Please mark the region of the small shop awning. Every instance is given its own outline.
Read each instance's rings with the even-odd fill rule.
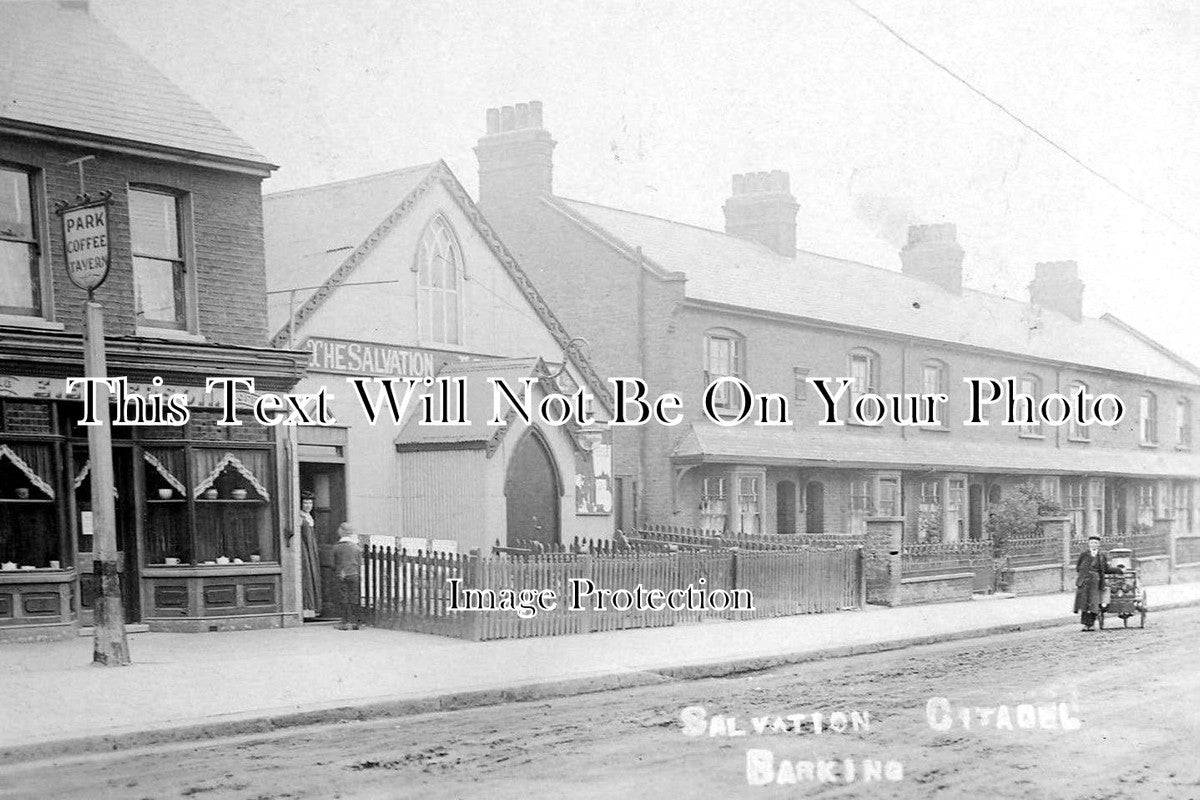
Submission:
[[[969,441],[958,431],[908,429],[904,439],[897,428],[829,427],[800,423],[785,427],[758,427],[749,422],[729,428],[698,421],[677,441],[671,460],[678,465],[713,463],[807,467],[836,467],[870,469],[921,469],[968,472],[1048,474],[1137,475],[1196,479],[1200,474],[1200,455],[1175,451],[1167,446],[1140,450],[1107,448],[1093,444],[1066,443],[1058,449],[1046,440],[1022,441],[1011,428],[1012,443]],[[1046,438],[1053,440],[1053,429],[1049,429]]]

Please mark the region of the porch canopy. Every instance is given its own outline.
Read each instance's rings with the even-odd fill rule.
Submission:
[[[914,469],[962,472],[1137,476],[1196,479],[1200,474],[1200,455],[1176,451],[1167,446],[1140,450],[1104,448],[1093,444],[1064,443],[1060,448],[1053,447],[1052,429],[1044,440],[1023,441],[1012,430],[1013,443],[966,441],[952,431],[908,429],[904,438],[896,428],[872,428],[857,426],[830,427],[802,424],[776,428],[755,426],[749,422],[725,428],[708,422],[695,422],[676,444],[671,461],[678,466],[697,464],[743,464],[870,469]]]

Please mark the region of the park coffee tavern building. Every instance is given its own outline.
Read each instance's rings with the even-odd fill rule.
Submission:
[[[1196,501],[1200,461],[1193,448],[1200,369],[1110,315],[1085,317],[1080,269],[1074,261],[1036,264],[1026,302],[981,292],[962,285],[963,252],[951,223],[910,227],[897,271],[826,256],[798,247],[797,204],[783,171],[734,175],[722,232],[558,196],[552,186],[554,140],[543,124],[540,102],[487,110],[485,134],[478,141],[480,206],[568,327],[591,343],[590,353],[600,374],[642,376],[652,392],[679,392],[688,418],[680,426],[617,430],[616,482],[637,488],[637,498],[618,526],[648,522],[736,532],[860,534],[868,517],[902,518],[906,542],[951,542],[983,538],[989,509],[1024,483],[1065,508],[1077,534],[1124,534],[1136,526],[1185,533],[1198,528]],[[1009,378],[1023,394],[1115,393],[1128,406],[1124,421],[1114,427],[1026,426],[964,426],[968,399],[963,377]],[[940,425],[819,427],[825,408],[808,377],[853,378],[849,393],[949,394]],[[792,427],[718,426],[701,416],[702,394],[710,382],[725,375],[742,378],[755,393],[781,393],[792,401]],[[718,393],[718,406],[734,415],[737,397]]]
[[[0,77],[0,640],[70,636],[89,621],[98,583],[93,576],[90,469],[81,402],[65,393],[66,378],[83,376],[83,314],[86,294],[67,280],[62,227],[52,210],[56,201],[72,201],[81,189],[79,159],[87,193],[112,193],[107,210],[111,262],[107,279],[94,295],[105,311],[109,377],[126,376],[135,391],[187,394],[192,415],[186,426],[113,427],[116,521],[122,591],[128,620],[161,630],[211,630],[298,624],[298,548],[293,547],[289,451],[274,429],[259,426],[219,427],[203,387],[208,376],[253,376],[259,390],[289,391],[303,374],[306,355],[268,347],[260,183],[274,167],[89,16],[85,4],[0,3],[0,48],[7,64],[21,65]],[[63,57],[62,53],[87,54],[86,63]]]

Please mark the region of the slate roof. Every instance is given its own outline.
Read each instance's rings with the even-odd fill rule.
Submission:
[[[1184,383],[1200,383],[1200,372],[1110,316],[1077,322],[1062,314],[1012,299],[966,288],[959,296],[928,282],[891,270],[804,251],[789,259],[758,243],[713,230],[580,201],[548,197],[546,201],[629,249],[641,247],[646,260],[662,271],[684,273],[687,298],[917,337],[991,349],[1041,359],[1078,364]]]
[[[535,358],[516,359],[490,359],[448,364],[438,373],[438,377],[465,377],[466,410],[464,415],[470,424],[463,426],[433,426],[419,424],[420,414],[413,411],[395,441],[399,449],[410,450],[439,445],[477,443],[482,447],[507,433],[506,428],[486,425],[493,412],[493,388],[489,380],[493,378],[504,381],[518,397],[522,378],[535,377],[540,359]],[[433,417],[438,419],[442,413],[442,405],[436,384],[429,389],[433,397]],[[457,395],[450,393],[449,416],[454,419],[459,410]],[[524,421],[516,416],[508,427],[525,427]],[[414,401],[412,408],[417,410],[418,404]]]
[[[0,0],[0,126],[45,128],[87,134],[253,164],[264,171],[274,168],[265,158],[88,13],[85,7],[65,7],[55,2],[19,2]]]
[[[299,308],[368,237],[436,166],[436,162],[404,168],[371,176],[265,195],[263,199],[263,213],[267,282],[269,291],[297,288],[294,308]],[[279,330],[288,320],[290,296],[286,293],[268,295],[268,325],[271,332]]]
[[[1163,448],[1156,450],[1127,450],[1090,446],[1050,448],[1043,442],[966,442],[939,432],[912,431],[906,439],[881,430],[856,430],[851,428],[798,425],[785,428],[765,428],[746,425],[723,427],[707,422],[695,422],[677,443],[671,458],[680,463],[753,463],[798,466],[859,466],[870,469],[901,468],[908,470],[923,468],[975,472],[1025,472],[1033,474],[1147,475],[1193,477],[1200,473],[1200,455]]]

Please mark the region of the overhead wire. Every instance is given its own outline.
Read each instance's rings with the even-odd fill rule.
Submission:
[[[1081,168],[1128,199],[1166,220],[1178,228],[1200,239],[1200,231],[1179,220],[1171,214],[1128,190],[1075,155],[1046,134],[966,79],[962,77],[922,48],[904,36],[875,14],[855,0],[844,1],[872,20],[898,41],[1007,116]]]

